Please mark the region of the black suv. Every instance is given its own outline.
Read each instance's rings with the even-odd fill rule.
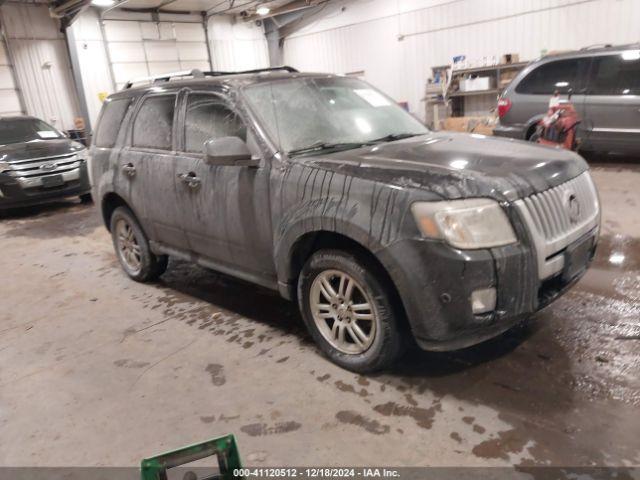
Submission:
[[[84,201],[91,201],[91,188],[88,176],[87,159],[87,149],[79,143],[71,140],[58,130],[38,118],[22,116],[0,118],[0,211],[13,208],[43,203],[64,197],[77,195]]]
[[[122,267],[132,279],[146,282],[166,270],[168,254],[277,290],[286,298],[297,300],[308,329],[323,351],[337,364],[360,373],[388,366],[400,353],[410,332],[424,350],[451,350],[474,344],[499,334],[552,301],[582,275],[594,254],[600,219],[598,196],[584,160],[575,153],[518,141],[446,132],[432,133],[389,98],[361,80],[331,75],[299,73],[289,67],[236,74],[192,73],[190,78],[161,78],[144,87],[127,88],[111,96],[104,105],[91,154],[95,193]]]

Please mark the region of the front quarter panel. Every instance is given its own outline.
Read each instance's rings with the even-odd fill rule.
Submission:
[[[361,178],[317,166],[311,162],[285,161],[272,169],[273,182],[272,207],[275,254],[277,274],[281,286],[295,287],[295,275],[292,268],[292,255],[297,241],[309,232],[333,232],[347,237],[367,249],[380,261],[396,284],[401,281],[400,276],[404,275],[399,265],[392,256],[387,254],[389,246],[407,238],[420,238],[410,207],[414,201],[440,199],[435,194],[424,191]]]

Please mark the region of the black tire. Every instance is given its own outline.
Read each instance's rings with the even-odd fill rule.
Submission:
[[[93,201],[91,193],[87,193],[79,196],[81,203],[85,204],[92,203]]]
[[[110,228],[115,251],[118,259],[123,269],[129,277],[138,282],[146,282],[154,280],[166,271],[168,263],[168,256],[164,255],[156,255],[152,253],[147,237],[133,214],[127,207],[122,206],[115,209],[110,220]],[[120,247],[118,237],[121,221],[130,227],[135,242],[139,248],[139,255],[136,256],[139,260],[138,268],[135,268],[126,261],[125,255]]]
[[[341,250],[320,250],[312,255],[302,269],[298,282],[298,302],[305,323],[310,333],[322,351],[333,362],[346,369],[359,373],[369,373],[387,368],[397,360],[404,350],[404,341],[400,326],[400,319],[392,304],[392,290],[384,279],[384,275],[371,261]],[[332,271],[344,272],[362,287],[363,293],[369,297],[376,328],[372,343],[363,353],[345,353],[334,346],[327,340],[314,320],[311,307],[312,287],[320,274]],[[347,337],[353,339],[353,334],[349,333]],[[347,316],[347,321],[351,321]]]

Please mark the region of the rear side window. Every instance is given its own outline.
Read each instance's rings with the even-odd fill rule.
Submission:
[[[185,121],[185,148],[187,152],[196,153],[202,153],[204,144],[208,139],[230,136],[237,136],[246,141],[246,128],[240,117],[223,103],[222,99],[214,95],[200,94],[192,94],[188,97]]]
[[[163,95],[161,96],[153,96],[145,99],[137,114],[133,127],[133,134],[132,143],[133,147],[160,149],[165,150],[171,150],[172,146],[172,134],[176,95]]]
[[[125,115],[131,102],[131,99],[121,99],[108,101],[105,105],[95,139],[95,145],[99,147],[111,148],[115,145],[117,137]]]
[[[582,82],[581,78],[584,74],[588,61],[583,59],[569,59],[567,60],[560,60],[544,64],[536,68],[519,83],[516,88],[516,93],[529,94],[540,94],[551,95],[557,90],[561,93],[566,93],[572,88],[574,92],[578,91]]]
[[[640,95],[640,50],[629,50],[621,54],[602,56],[594,58],[588,90],[588,94],[595,95]]]

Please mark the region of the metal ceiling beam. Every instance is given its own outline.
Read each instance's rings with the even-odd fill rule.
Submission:
[[[101,11],[100,16],[101,18],[106,14],[111,11],[119,8],[123,5],[129,2],[131,0],[120,0],[115,4]]]
[[[266,15],[259,15],[254,13],[242,19],[246,21],[250,21],[261,20],[291,13],[315,7],[328,2],[330,0],[294,0],[294,1],[273,9]]]

